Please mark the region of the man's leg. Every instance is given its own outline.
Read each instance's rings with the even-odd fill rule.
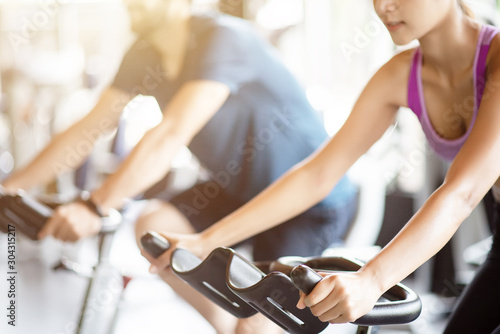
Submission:
[[[189,303],[214,327],[218,334],[234,333],[237,322],[237,318],[233,316],[209,300],[187,284],[179,279],[170,268],[158,274],[178,295],[179,295]],[[177,233],[194,233],[195,231],[187,219],[171,204],[152,199],[137,222],[135,231],[138,244],[141,248],[139,240],[146,231],[167,231]]]

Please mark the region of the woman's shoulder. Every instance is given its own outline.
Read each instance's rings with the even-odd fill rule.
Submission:
[[[404,72],[404,70],[408,70],[408,72],[409,72],[415,52],[416,52],[417,48],[411,48],[397,53],[388,61],[386,65],[391,69],[400,72]]]
[[[391,59],[384,64],[375,75],[371,87],[377,87],[376,89],[380,94],[385,96],[390,104],[400,106],[407,106],[408,87],[411,65],[415,49],[408,49],[394,55]]]
[[[407,49],[392,56],[379,70],[376,75],[378,77],[383,80],[388,79],[396,85],[406,84],[410,73],[411,65],[415,49]]]

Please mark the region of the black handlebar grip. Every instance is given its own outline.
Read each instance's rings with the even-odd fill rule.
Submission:
[[[155,232],[149,231],[144,234],[140,239],[142,247],[151,255],[155,258],[157,258],[170,248],[170,244],[167,239]]]
[[[312,269],[307,266],[303,265],[297,265],[290,273],[290,277],[295,286],[301,290],[301,291],[307,295],[311,293],[315,286],[322,280],[322,276]]]
[[[422,306],[420,299],[415,293],[402,285],[398,284],[389,290],[388,301],[377,302],[372,310],[367,314],[352,322],[354,324],[368,326],[396,324],[408,323],[416,319],[420,314]],[[296,287],[306,294],[310,294],[314,288],[323,278],[317,272],[305,265],[299,265],[290,271],[290,278]],[[391,291],[394,296],[390,296]]]

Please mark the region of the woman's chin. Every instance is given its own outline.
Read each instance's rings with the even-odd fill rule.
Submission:
[[[395,45],[396,44],[398,46],[403,46],[407,45],[416,39],[414,38],[403,37],[395,36],[391,36],[392,39]]]

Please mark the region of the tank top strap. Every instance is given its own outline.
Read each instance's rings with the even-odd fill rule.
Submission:
[[[421,70],[421,61],[422,55],[419,47],[417,47],[414,52],[412,57],[410,73],[408,85],[408,94],[407,98],[408,106],[415,114],[419,119],[422,113],[422,104],[419,87],[420,84],[419,79],[419,74]]]
[[[485,86],[486,78],[486,62],[491,42],[495,35],[499,33],[500,29],[487,25],[482,28],[477,47],[477,53],[474,76],[475,74],[476,92],[476,106],[479,106],[483,95]]]

